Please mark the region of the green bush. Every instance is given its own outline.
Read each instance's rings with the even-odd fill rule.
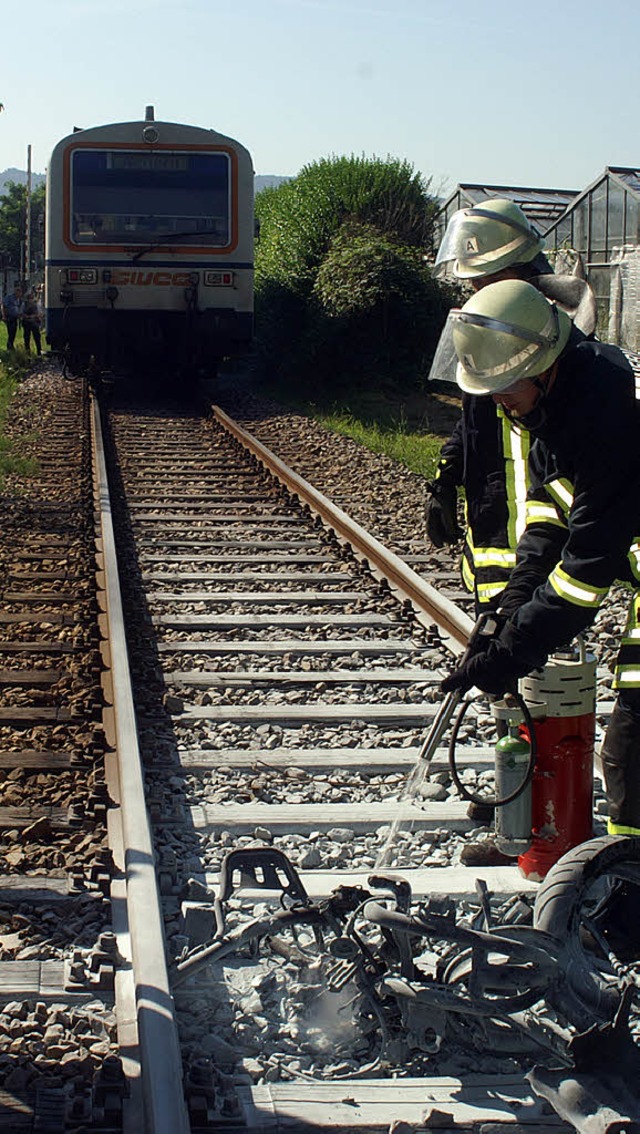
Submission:
[[[385,307],[392,303],[412,301],[417,287],[421,288],[425,278],[422,259],[417,250],[394,243],[387,235],[369,225],[345,223],[333,239],[317,273],[314,291],[328,315],[336,316],[354,316]]]
[[[268,375],[298,380],[312,366],[314,380],[332,388],[363,379],[420,383],[453,297],[448,290],[433,280],[425,262],[425,253],[431,250],[436,202],[428,193],[428,183],[405,161],[345,157],[324,159],[304,168],[296,179],[260,193],[255,201],[261,232],[256,261],[256,319],[259,356]]]
[[[351,381],[421,383],[448,309],[445,293],[432,278],[419,249],[398,244],[371,226],[348,223],[336,235],[320,267],[314,288],[314,323],[317,363],[326,385],[342,385]]]
[[[304,294],[312,288],[319,265],[332,239],[345,222],[350,218],[375,227],[401,243],[430,250],[436,204],[428,191],[428,183],[405,161],[358,158],[352,157],[323,159],[304,167],[295,179],[262,191],[256,198],[256,211],[261,233],[256,262],[256,279],[259,290],[264,281],[274,279],[286,281],[291,288]]]

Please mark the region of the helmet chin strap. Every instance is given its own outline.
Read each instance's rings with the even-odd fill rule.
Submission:
[[[542,374],[534,376],[530,380],[539,392],[538,398],[530,411],[520,417],[503,407],[503,411],[510,421],[529,430],[539,428],[547,419],[547,408],[544,403],[555,380],[558,368],[558,360],[556,360],[550,368]]]

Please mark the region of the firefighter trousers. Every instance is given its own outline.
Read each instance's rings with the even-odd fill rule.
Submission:
[[[609,723],[601,751],[601,755],[609,807],[609,818],[608,829],[610,834],[640,835],[640,688],[620,689]]]

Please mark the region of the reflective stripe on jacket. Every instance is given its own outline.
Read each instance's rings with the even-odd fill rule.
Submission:
[[[630,602],[626,626],[620,642],[614,672],[613,689],[640,689],[640,590],[636,590],[632,597]]]

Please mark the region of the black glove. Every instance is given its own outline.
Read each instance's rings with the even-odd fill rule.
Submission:
[[[498,643],[491,643],[486,652],[473,654],[459,665],[441,684],[442,692],[447,693],[457,690],[465,692],[474,686],[488,693],[499,696],[510,690],[515,688],[517,677],[523,675],[514,673],[514,658],[505,651],[496,649]]]
[[[511,623],[507,623],[498,637],[491,640],[484,651],[467,654],[459,665],[441,684],[441,690],[446,693],[458,690],[465,692],[474,686],[492,695],[501,696],[506,692],[515,690],[517,679],[542,666],[546,660],[546,655]]]
[[[448,544],[456,542],[464,535],[457,522],[457,497],[456,486],[439,480],[428,482],[430,496],[426,506],[426,519],[427,533],[433,545],[438,548]]]

